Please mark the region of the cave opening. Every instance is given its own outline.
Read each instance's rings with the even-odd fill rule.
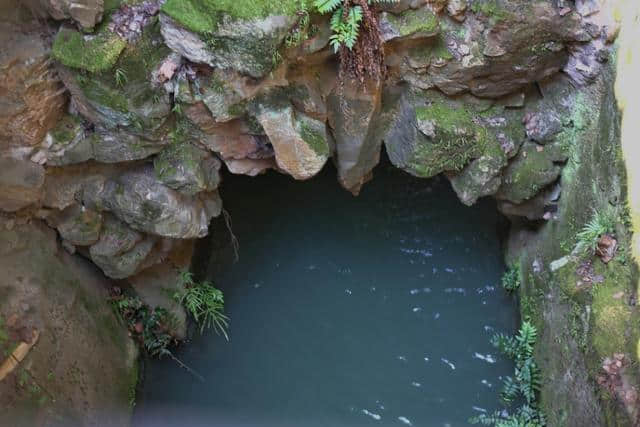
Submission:
[[[226,312],[231,318],[230,341],[214,333],[192,334],[189,344],[175,351],[178,358],[205,378],[201,382],[169,359],[147,361],[133,422],[138,426],[363,426],[378,425],[451,426],[466,425],[469,417],[500,408],[499,395],[503,377],[513,372],[513,364],[489,344],[495,332],[512,333],[518,326],[517,302],[499,286],[504,268],[501,245],[508,223],[496,210],[495,201],[487,198],[468,208],[460,203],[447,180],[440,176],[429,180],[416,178],[392,166],[385,156],[358,197],[354,197],[336,184],[334,167],[327,167],[316,177],[303,183],[274,172],[255,178],[225,174],[221,191],[239,245],[237,263],[227,224],[222,216],[212,222],[210,235],[197,245],[193,266],[196,276],[210,280],[224,292]]]

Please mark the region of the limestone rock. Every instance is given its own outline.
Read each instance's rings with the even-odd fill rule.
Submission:
[[[518,204],[533,197],[542,189],[556,180],[559,176],[562,169],[562,165],[567,159],[568,155],[565,147],[559,144],[554,144],[542,146],[532,142],[525,142],[520,151],[515,158],[508,166],[505,172],[502,185],[496,195],[497,199],[506,200]]]
[[[497,147],[498,157],[504,156],[494,134],[478,123],[476,117],[454,101],[450,101],[433,91],[427,93],[414,106],[414,100],[409,100],[406,96],[401,98],[397,116],[392,122],[384,138],[389,158],[394,165],[418,177],[431,177],[445,171],[459,171],[473,159],[478,158],[493,147]],[[426,105],[421,105],[422,99],[431,101]]]
[[[82,125],[75,119],[63,120],[50,134],[51,140],[51,146],[47,149],[48,165],[60,166],[81,163],[91,159],[104,163],[116,163],[142,159],[157,153],[169,142],[168,138],[162,138],[155,140],[151,140],[132,134],[120,129],[108,129],[101,127],[96,127],[93,132],[86,131]],[[62,131],[61,127],[67,129]]]
[[[469,91],[479,97],[497,98],[515,91],[532,82],[546,78],[562,70],[569,58],[566,46],[591,40],[591,36],[579,18],[573,15],[561,16],[552,4],[543,2],[513,1],[504,4],[493,2],[494,7],[484,6],[491,3],[474,3],[472,10],[474,14],[462,24],[453,25],[443,29],[441,37],[432,44],[421,47],[421,55],[431,57],[429,72],[430,81],[446,94],[452,95]]]
[[[8,22],[0,22],[0,91],[2,98],[0,105],[0,152],[5,152],[23,147],[32,147],[40,143],[49,129],[55,124],[62,115],[66,99],[63,86],[52,68],[48,50],[38,33],[26,33]]]
[[[417,39],[433,37],[438,34],[440,30],[439,21],[436,15],[427,8],[423,8],[416,10],[408,10],[396,15],[392,13],[383,12],[379,19],[380,30],[382,39],[386,42],[391,40],[400,39]]]
[[[213,215],[201,199],[194,197],[188,197],[164,185],[157,179],[151,166],[144,166],[126,172],[119,176],[104,180],[97,180],[83,187],[82,198],[85,205],[93,209],[112,212],[115,216],[129,225],[133,229],[155,235],[173,238],[191,238],[202,237],[206,235],[209,221]]]
[[[243,19],[236,19],[224,14],[211,33],[207,35],[206,42],[202,36],[183,27],[175,20],[166,15],[161,15],[162,33],[166,44],[173,50],[193,62],[207,64],[213,67],[229,68],[256,78],[263,77],[274,68],[273,56],[295,22],[295,17],[279,15],[268,16],[263,18]],[[162,11],[171,14],[171,5],[164,5]]]
[[[102,214],[83,207],[75,203],[57,215],[52,225],[56,227],[61,237],[65,240],[73,245],[82,246],[88,246],[94,243],[99,239],[102,226]]]
[[[89,252],[92,260],[99,266],[108,277],[119,279],[129,277],[139,270],[143,262],[150,252],[154,244],[154,239],[145,236],[131,229],[124,223],[108,215],[106,216],[104,225],[98,241],[89,248]]]
[[[24,208],[32,204],[36,204],[42,199],[44,192],[45,171],[42,166],[28,160],[21,160],[8,157],[0,157],[0,210],[7,212],[13,212]]]
[[[346,83],[342,94],[338,93],[339,89],[335,89],[330,95],[327,104],[329,123],[332,129],[336,145],[336,163],[338,171],[338,179],[343,186],[354,194],[358,194],[362,185],[371,178],[372,169],[378,164],[382,142],[382,138],[375,130],[375,121],[380,110],[382,89],[380,82],[367,82],[364,88],[360,87],[357,83]]]
[[[173,143],[154,158],[154,169],[157,177],[163,184],[186,195],[191,196],[202,191],[211,191],[216,189],[220,181],[219,171],[220,167],[220,161],[208,152],[189,143]]]
[[[83,64],[74,64],[75,68],[60,66],[56,69],[72,96],[72,107],[82,116],[95,125],[112,130],[117,128],[150,140],[162,138],[163,126],[171,111],[171,100],[163,88],[153,83],[152,75],[169,53],[169,49],[162,44],[158,25],[153,23],[145,27],[141,37],[116,57],[113,64],[107,64],[107,68],[99,73],[87,73],[82,70]],[[64,54],[73,57],[73,48],[68,55],[62,45],[57,56],[64,63]],[[54,44],[54,54],[57,43],[63,43],[58,35]]]
[[[49,14],[56,20],[68,19],[70,18],[76,21],[79,25],[85,29],[91,29],[102,20],[104,5],[104,0],[41,0]]]
[[[279,168],[297,179],[307,179],[317,174],[323,167],[330,155],[325,124],[302,114],[295,112],[290,105],[281,107],[263,106],[257,118],[265,131],[274,149],[276,162]]]

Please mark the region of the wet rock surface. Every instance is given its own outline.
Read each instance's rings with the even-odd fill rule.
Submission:
[[[568,156],[568,141],[577,124],[566,119],[578,85],[591,82],[606,59],[610,31],[594,11],[574,10],[544,2],[533,3],[517,0],[502,2],[403,2],[382,7],[379,16],[388,72],[384,81],[340,82],[329,46],[326,21],[315,21],[308,40],[292,43],[291,34],[299,19],[296,9],[286,2],[255,11],[234,6],[231,11],[208,10],[216,5],[200,5],[187,14],[178,1],[145,1],[112,6],[103,15],[100,2],[86,3],[96,19],[83,18],[80,27],[96,29],[85,33],[63,24],[54,39],[52,62],[47,42],[30,34],[0,32],[14,48],[1,57],[2,87],[11,94],[0,130],[2,150],[10,155],[0,179],[5,212],[44,207],[47,220],[56,227],[66,244],[83,252],[90,246],[108,275],[122,277],[139,272],[158,239],[188,239],[206,236],[210,217],[220,214],[220,169],[254,176],[272,168],[300,180],[314,177],[331,158],[337,167],[339,184],[356,195],[371,177],[384,147],[394,166],[424,178],[444,173],[463,203],[470,205],[482,197],[495,196],[506,214],[533,219],[549,220],[560,193],[554,189]],[[104,217],[115,217],[139,237],[136,251],[128,247],[108,256],[93,247],[105,239]],[[58,20],[69,16],[70,3],[48,1]],[[92,225],[73,222],[89,215],[95,220]],[[78,50],[99,52],[91,57]]]

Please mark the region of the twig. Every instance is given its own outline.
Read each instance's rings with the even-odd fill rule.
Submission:
[[[234,262],[238,262],[239,258],[239,244],[238,240],[233,232],[232,227],[232,221],[230,215],[226,209],[222,209],[223,214],[225,221],[226,226],[230,234],[231,238],[231,242],[234,252]]]

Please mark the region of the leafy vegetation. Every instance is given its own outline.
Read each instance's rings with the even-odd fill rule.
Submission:
[[[592,218],[582,229],[577,235],[578,243],[586,250],[595,251],[599,238],[605,234],[610,234],[615,231],[615,227],[618,222],[618,216],[613,207],[609,206],[603,210],[599,211],[594,210]]]
[[[122,295],[118,295],[111,298],[112,305],[116,311],[126,323],[129,330],[132,336],[146,352],[149,356],[161,358],[166,355],[172,355],[169,349],[170,346],[176,342],[170,332],[175,323],[175,319],[166,309],[159,307],[152,309],[138,298]]]
[[[376,16],[370,8],[373,4],[385,2],[395,2],[399,0],[313,0],[314,7],[321,14],[332,14],[330,21],[331,30],[330,43],[336,53],[340,54],[340,77],[342,81],[347,75],[363,83],[366,76],[380,81],[384,74],[384,52]]]
[[[115,81],[117,86],[122,87],[126,84],[127,80],[127,76],[125,71],[121,68],[116,68],[114,75]]]
[[[513,292],[519,289],[521,282],[520,273],[520,269],[518,264],[514,264],[509,267],[502,277],[501,282],[503,288],[508,292]]]
[[[213,328],[217,333],[222,334],[228,341],[228,317],[223,313],[224,305],[224,301],[222,292],[216,288],[209,282],[196,283],[193,279],[192,273],[185,271],[181,273],[181,281],[182,289],[174,294],[174,299],[182,304],[193,317],[195,321],[199,324],[201,334],[206,329]]]
[[[482,414],[469,420],[471,424],[493,425],[499,427],[541,427],[546,425],[546,421],[537,404],[537,398],[541,385],[541,372],[533,357],[533,351],[537,338],[537,329],[528,321],[524,321],[521,326],[516,336],[507,336],[503,334],[497,334],[491,339],[492,344],[504,354],[515,362],[515,373],[513,377],[506,377],[501,394],[501,398],[508,406],[517,401],[523,402],[511,415],[506,411],[496,411],[491,414]]]

